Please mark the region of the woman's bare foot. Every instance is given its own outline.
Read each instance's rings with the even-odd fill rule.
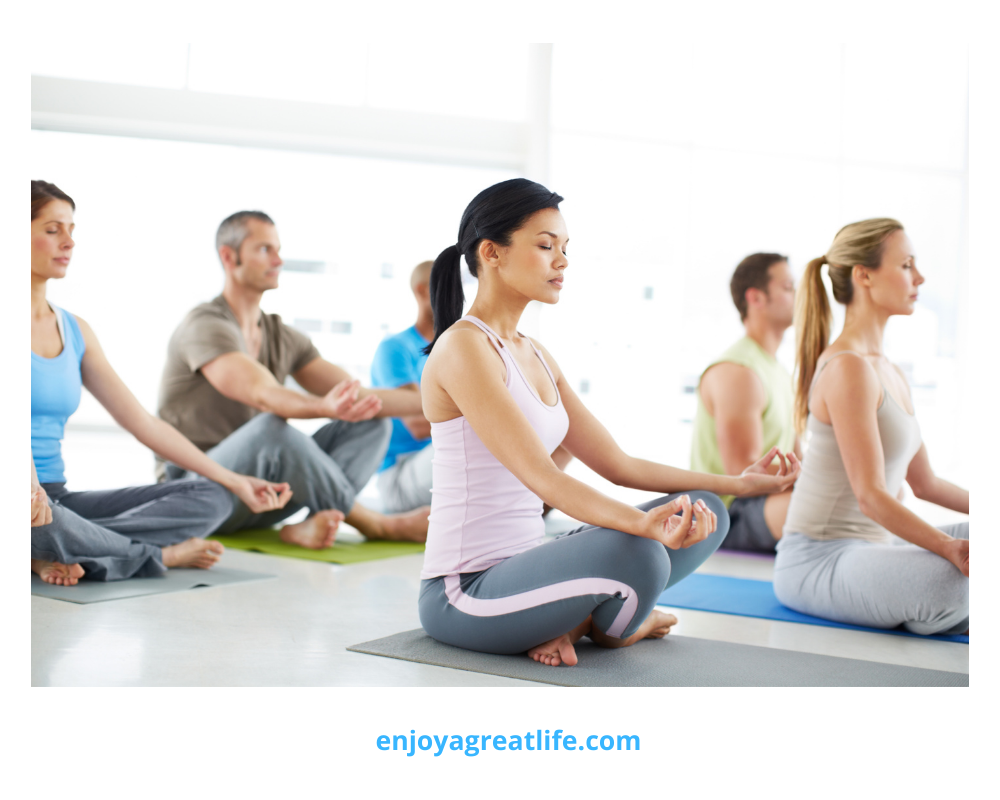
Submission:
[[[78,564],[72,564],[68,565],[57,562],[31,559],[31,569],[44,581],[51,584],[71,586],[76,584],[84,575],[84,569]]]
[[[216,563],[224,552],[224,547],[220,542],[194,538],[180,543],[162,548],[162,556],[164,565],[168,568],[197,568],[208,569]]]
[[[578,659],[570,635],[568,633],[530,649],[527,654],[536,661],[545,665],[558,666],[564,663],[568,666],[577,665]]]
[[[282,541],[298,545],[310,549],[325,549],[334,543],[339,525],[346,516],[339,510],[333,509],[319,512],[300,523],[284,526],[279,534]]]
[[[616,648],[629,646],[644,638],[663,638],[678,621],[674,615],[654,609],[633,635],[625,639],[620,639],[609,636],[595,627],[591,629],[589,636],[597,644],[603,647]]]
[[[569,666],[575,665],[578,661],[574,645],[579,639],[590,632],[592,625],[592,619],[589,615],[585,620],[569,632],[528,650],[528,656],[541,663],[552,666],[558,666],[563,663]]]

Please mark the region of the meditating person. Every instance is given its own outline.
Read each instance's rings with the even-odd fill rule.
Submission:
[[[795,294],[794,279],[785,256],[772,253],[755,253],[740,261],[729,284],[731,295],[745,329],[745,335],[714,360],[701,375],[692,441],[691,470],[723,475],[737,475],[776,445],[781,452],[792,450],[801,458],[793,417],[794,393],[791,375],[774,357],[793,319]],[[730,530],[719,548],[732,550],[773,553],[783,528],[791,491],[759,496],[735,498],[728,495],[720,498],[729,510]]]
[[[318,550],[333,544],[340,521],[345,521],[370,539],[425,541],[429,508],[423,507],[400,514],[383,514],[362,506],[355,499],[383,461],[392,428],[386,417],[420,414],[420,392],[408,389],[365,389],[343,369],[323,359],[308,337],[259,308],[264,293],[277,288],[282,263],[278,233],[272,218],[260,211],[240,211],[223,220],[217,231],[216,248],[225,274],[222,294],[190,311],[171,336],[160,387],[158,413],[214,459],[232,470],[290,484],[294,499],[282,509],[261,514],[240,504],[220,530],[224,533],[275,525],[304,507],[310,511],[306,520],[280,528],[283,541]],[[290,425],[286,419],[332,419],[310,437]],[[178,463],[159,463],[158,479],[176,480],[185,477],[185,469]],[[305,392],[283,386],[290,375]]]
[[[917,269],[914,249],[900,222],[882,217],[850,224],[839,230],[827,254],[809,262],[796,303],[797,365],[796,423],[810,434],[801,476],[795,485],[775,562],[774,587],[778,600],[796,611],[844,623],[889,629],[899,626],[917,634],[958,634],[969,629],[969,521],[935,528],[897,500],[904,478],[918,498],[968,515],[969,492],[935,475],[921,437],[905,375],[883,355],[883,333],[891,316],[912,314],[924,278]],[[835,299],[847,307],[841,335],[830,345],[831,309],[820,273],[826,264]]]
[[[223,552],[222,544],[203,540],[230,516],[236,498],[259,514],[282,508],[292,494],[288,486],[237,474],[211,460],[169,425],[147,413],[109,363],[91,327],[84,320],[46,301],[47,281],[65,277],[74,248],[74,201],[56,186],[44,181],[32,181],[31,350],[31,457],[32,503],[31,569],[48,583],[73,586],[82,578],[104,581],[159,575],[171,567],[212,567]],[[84,386],[124,428],[150,449],[204,477],[165,485],[134,486],[115,490],[73,492],[67,489],[61,447],[66,421],[78,408]]]
[[[693,473],[628,456],[583,405],[551,355],[539,343],[517,332],[519,320],[528,302],[558,303],[567,270],[567,228],[558,207],[563,198],[531,180],[513,179],[489,187],[474,198],[462,215],[457,242],[440,253],[430,275],[435,334],[421,381],[424,415],[430,421],[434,452],[431,514],[419,601],[419,615],[425,631],[439,642],[500,655],[524,652],[545,665],[576,664],[575,642],[585,635],[602,646],[619,647],[667,634],[677,618],[653,608],[661,591],[693,572],[718,546],[729,530],[726,508],[714,493],[740,495],[786,490],[799,473],[798,460],[772,450],[737,477]],[[667,495],[635,507],[611,499],[561,471],[550,456],[560,447],[615,484]],[[586,525],[543,544],[543,501]],[[479,282],[478,293],[466,317],[460,267],[461,256]],[[781,463],[775,475],[768,474],[767,467],[776,456]]]
[[[422,412],[412,416],[393,418],[392,433],[384,460],[379,469],[377,481],[383,512],[398,513],[429,505],[431,501],[431,462],[433,454],[430,437],[430,426]],[[404,331],[386,338],[378,345],[371,366],[372,387],[401,388],[418,391],[422,372],[427,357],[424,352],[434,335],[434,324],[429,292],[429,278],[433,261],[423,261],[414,268],[410,277],[410,287],[416,301],[418,310],[416,322]]]

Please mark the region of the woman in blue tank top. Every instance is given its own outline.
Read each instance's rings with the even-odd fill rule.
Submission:
[[[291,495],[288,486],[239,475],[215,463],[171,426],[146,412],[110,366],[91,328],[84,321],[46,301],[47,280],[65,277],[73,249],[74,201],[50,182],[32,181],[32,380],[31,461],[32,483],[32,571],[51,584],[74,585],[81,578],[113,580],[162,574],[169,567],[211,567],[223,553],[222,544],[203,540],[230,517],[234,495],[257,513],[284,507]],[[106,491],[73,492],[66,489],[61,446],[66,421],[78,406],[84,385],[121,425],[161,456],[204,478]]]

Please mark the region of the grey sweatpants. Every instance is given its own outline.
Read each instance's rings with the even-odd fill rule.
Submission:
[[[426,632],[437,641],[472,650],[497,654],[518,654],[572,630],[590,615],[599,630],[619,639],[632,635],[652,611],[661,592],[695,571],[718,547],[728,532],[729,520],[725,506],[714,493],[687,491],[693,502],[701,498],[718,517],[718,529],[706,539],[686,549],[670,550],[655,541],[614,530],[586,525],[505,560],[482,571],[422,580],[419,601],[419,617]],[[645,511],[678,497],[676,493],[637,506]]]
[[[969,627],[969,580],[949,561],[921,547],[907,543],[877,544],[857,539],[817,541],[798,533],[786,533],[778,543],[773,582],[776,596],[781,603],[799,612],[843,623],[889,629],[902,625],[908,631],[923,635],[964,633]],[[938,528],[954,538],[969,539],[969,522]]]
[[[113,490],[74,492],[66,491],[64,483],[42,484],[50,500],[53,520],[50,524],[31,528],[31,558],[68,564],[81,564],[87,579],[106,581],[161,575],[166,571],[162,558],[162,548],[194,537],[202,538],[216,531],[232,512],[233,496],[222,486],[202,478],[180,483],[139,486]]]
[[[390,420],[383,418],[354,423],[335,420],[308,436],[273,414],[258,414],[206,453],[211,459],[235,472],[275,482],[289,482],[293,497],[284,508],[256,515],[243,503],[236,499],[232,513],[218,532],[229,533],[246,528],[269,527],[285,519],[304,507],[315,513],[322,510],[337,509],[347,514],[354,504],[355,498],[375,472],[385,455],[392,428]],[[190,476],[175,465],[167,463],[166,472],[169,481]]]
[[[423,449],[398,456],[395,464],[379,473],[377,481],[384,512],[389,513],[406,512],[431,503],[432,463],[434,452],[432,444],[428,444]]]

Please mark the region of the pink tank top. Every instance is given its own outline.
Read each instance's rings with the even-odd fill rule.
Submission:
[[[432,501],[422,579],[483,570],[510,557],[541,544],[544,535],[543,502],[492,455],[463,416],[439,423],[430,423],[434,454],[432,465]],[[550,454],[563,442],[569,427],[569,421],[557,389],[555,406],[547,406],[536,395],[511,354],[491,329],[476,317],[464,316],[463,320],[473,323],[485,332],[503,360],[506,368],[506,387]],[[536,356],[540,359],[555,387],[555,380],[541,353],[532,345]]]

